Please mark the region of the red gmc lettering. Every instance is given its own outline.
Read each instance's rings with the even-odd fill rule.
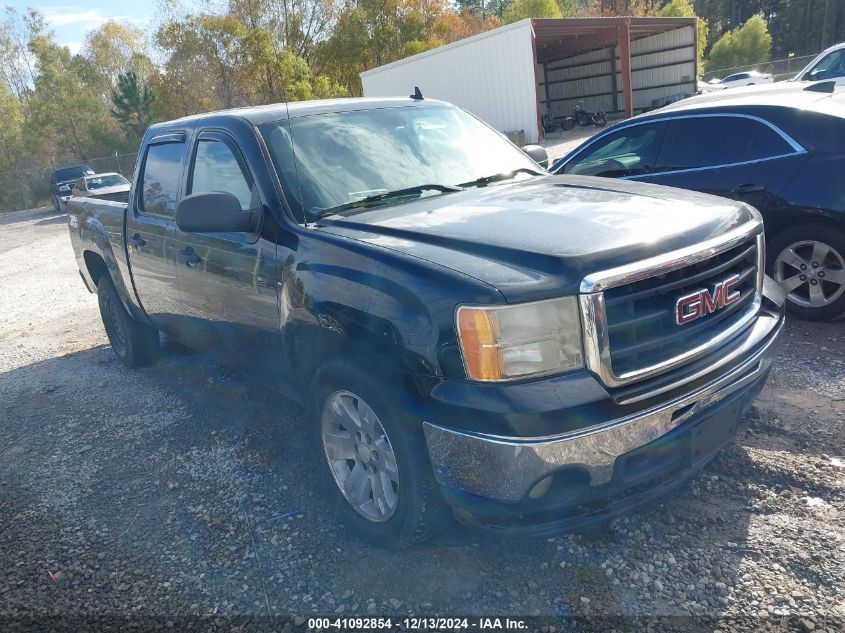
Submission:
[[[741,281],[739,275],[734,275],[729,278],[716,284],[712,293],[707,289],[702,289],[678,299],[676,303],[676,324],[682,325],[707,315],[734,303],[740,299],[741,293],[731,289]]]

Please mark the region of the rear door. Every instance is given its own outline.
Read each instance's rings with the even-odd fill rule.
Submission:
[[[257,233],[186,233],[176,227],[177,272],[183,309],[180,331],[189,344],[199,349],[208,348],[221,355],[223,363],[247,370],[268,355],[279,329],[279,315],[275,279],[276,245]],[[185,195],[210,192],[229,192],[239,199],[242,211],[264,209],[253,176],[240,148],[232,136],[220,130],[207,130],[200,133],[193,144],[187,177]]]
[[[673,118],[651,179],[654,183],[695,190],[744,201],[761,208],[770,207],[782,188],[794,175],[806,157],[804,149],[778,128],[758,117],[736,114],[692,115]]]
[[[179,292],[176,275],[174,232],[175,228],[175,205],[181,194],[181,178],[186,148],[185,133],[168,133],[153,138],[146,146],[135,189],[135,198],[130,200],[126,226],[126,241],[129,262],[136,293],[144,311],[157,326],[166,331],[172,330],[180,310]]]

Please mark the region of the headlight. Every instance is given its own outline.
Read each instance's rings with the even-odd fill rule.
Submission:
[[[457,310],[457,327],[465,366],[469,379],[495,381],[559,373],[583,366],[580,319],[575,296],[562,298],[511,306],[482,307],[462,306]]]

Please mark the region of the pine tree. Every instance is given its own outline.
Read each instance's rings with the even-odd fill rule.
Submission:
[[[112,93],[112,101],[114,108],[111,113],[114,118],[118,120],[128,136],[140,138],[153,119],[152,105],[154,101],[154,94],[148,86],[141,85],[135,72],[129,71],[118,76],[118,86],[116,91]]]

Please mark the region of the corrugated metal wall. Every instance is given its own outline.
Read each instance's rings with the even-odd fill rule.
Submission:
[[[571,57],[546,64],[541,87],[542,99],[545,105],[546,85],[548,80],[548,101],[551,112],[557,116],[573,113],[577,102],[582,100],[585,110],[612,112],[625,111],[624,96],[622,92],[620,54],[618,46]],[[678,29],[632,41],[631,46],[632,84],[635,110],[650,109],[656,101],[683,94],[694,94],[696,90],[696,67],[695,32],[692,26]]]
[[[525,132],[526,142],[538,141],[537,116],[537,92],[531,21],[524,20],[511,25],[361,73],[364,97],[406,96],[412,93],[414,86],[419,86],[426,97],[441,99],[463,107],[502,132]]]

